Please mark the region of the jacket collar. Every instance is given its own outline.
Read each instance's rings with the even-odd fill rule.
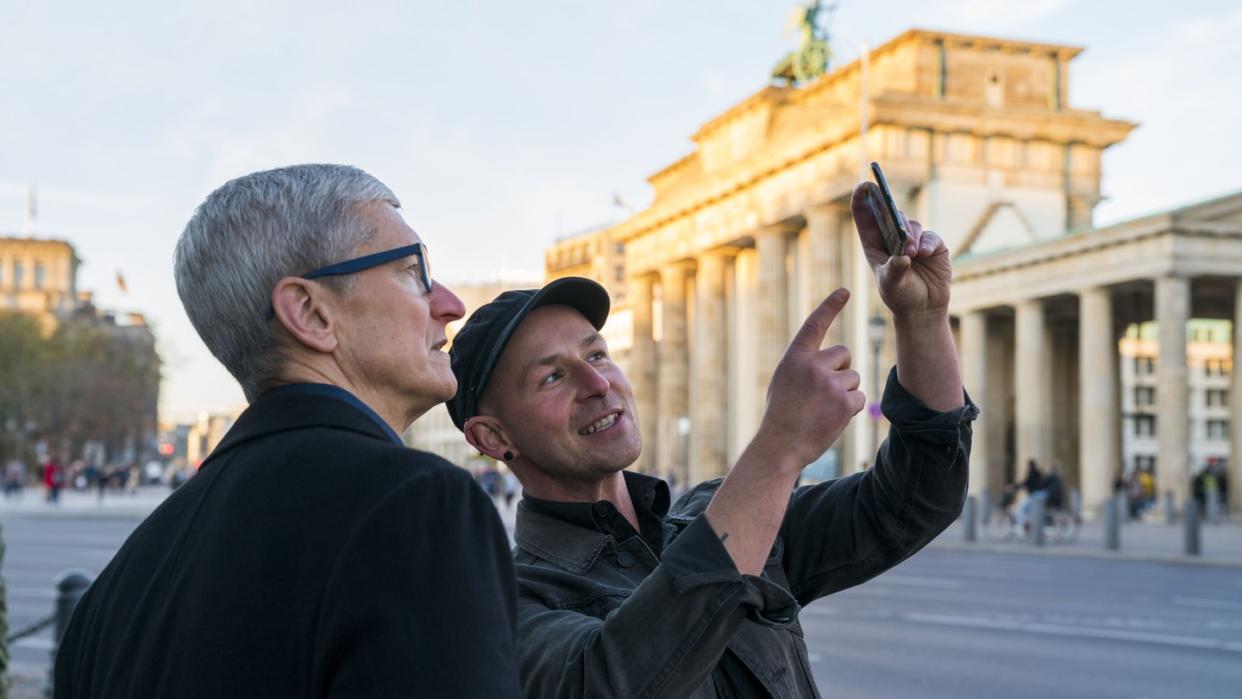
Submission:
[[[534,499],[527,494],[517,508],[514,538],[517,547],[574,574],[582,575],[592,568],[597,558],[614,540],[612,536],[604,532],[598,524],[590,526],[592,510],[602,503],[557,503],[545,501],[527,502]],[[662,519],[669,509],[669,494],[667,486],[662,480],[642,474],[627,471],[622,474],[634,505],[642,520],[643,513],[650,513]]]
[[[306,393],[294,391],[278,391],[265,394],[252,403],[240,416],[208,458],[209,460],[243,444],[268,435],[293,430],[320,427],[336,428],[369,436],[393,444],[390,435],[367,413],[347,401],[325,393]]]

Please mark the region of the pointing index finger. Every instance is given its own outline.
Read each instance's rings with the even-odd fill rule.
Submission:
[[[848,301],[850,296],[849,291],[844,288],[839,288],[826,297],[808,316],[789,345],[790,350],[815,352],[819,350],[821,346],[829,328]]]

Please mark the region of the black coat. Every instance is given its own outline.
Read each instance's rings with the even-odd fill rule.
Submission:
[[[263,396],[242,415],[196,476],[176,491],[138,527],[84,597],[65,635],[55,668],[55,697],[303,697],[346,696],[507,697],[519,695],[514,645],[515,593],[506,535],[492,504],[464,471],[435,456],[395,445],[376,422],[353,406],[330,397],[285,394]]]

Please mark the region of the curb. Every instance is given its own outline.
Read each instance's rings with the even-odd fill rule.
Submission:
[[[1083,558],[1102,560],[1170,564],[1223,568],[1242,568],[1242,559],[1234,560],[1214,558],[1205,558],[1185,555],[1050,547],[1039,548],[1032,546],[1018,549],[1012,546],[978,542],[974,543],[933,540],[928,546],[953,551],[968,552]]]
[[[132,520],[137,519],[144,519],[155,510],[155,506],[149,507],[136,506],[129,508],[111,508],[94,510],[90,509],[28,510],[0,510],[0,521],[11,519],[50,519],[73,520],[116,519]]]

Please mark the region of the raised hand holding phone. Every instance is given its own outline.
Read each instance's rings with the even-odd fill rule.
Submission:
[[[964,403],[958,363],[949,322],[948,308],[952,270],[949,252],[939,235],[929,230],[925,231],[917,220],[907,219],[893,206],[896,220],[904,222],[906,237],[899,249],[891,250],[881,227],[885,212],[874,213],[875,201],[884,204],[883,193],[875,183],[864,182],[855,187],[851,200],[851,209],[864,254],[876,277],[880,299],[892,311],[897,347],[897,373],[900,384],[931,408],[940,411],[955,409]]]
[[[864,182],[855,187],[851,201],[852,213],[865,256],[877,279],[881,299],[894,314],[947,314],[951,268],[948,250],[939,235],[932,231],[924,231],[918,221],[906,218],[897,208],[878,164],[872,162],[872,171],[880,185],[870,182]]]

